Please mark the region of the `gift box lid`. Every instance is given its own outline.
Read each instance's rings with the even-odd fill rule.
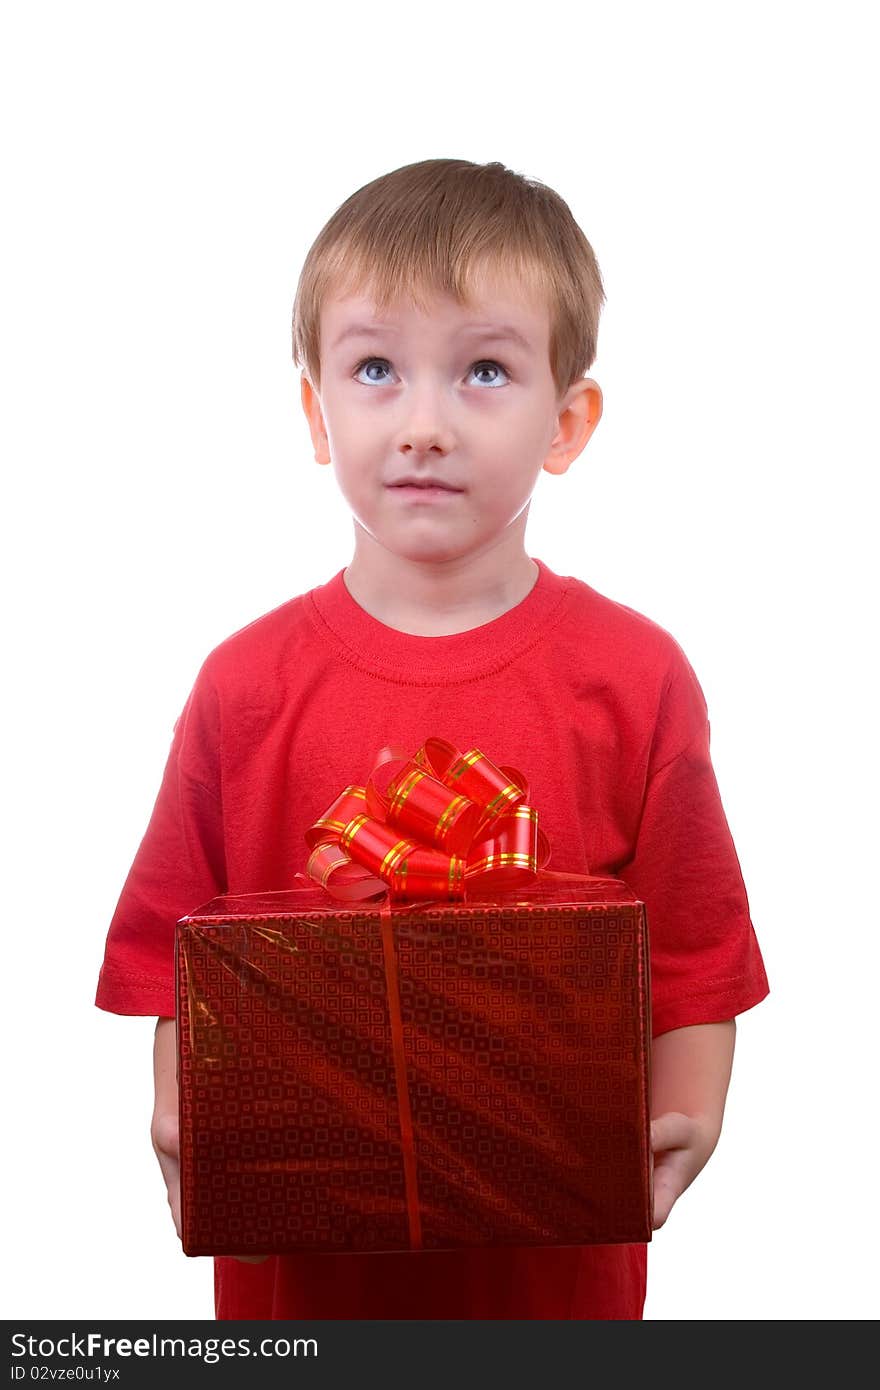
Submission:
[[[622,880],[611,878],[545,872],[538,880],[502,897],[491,889],[469,891],[462,903],[392,904],[392,913],[418,915],[425,912],[459,910],[473,907],[483,911],[493,906],[503,911],[525,906],[582,906],[626,903],[639,904],[639,900]],[[180,919],[180,924],[220,923],[227,920],[297,917],[305,911],[322,913],[380,912],[380,902],[343,903],[334,899],[322,888],[310,883],[289,889],[254,893],[219,895]]]

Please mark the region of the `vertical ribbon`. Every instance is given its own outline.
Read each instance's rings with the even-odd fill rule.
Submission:
[[[422,1250],[422,1233],[418,1192],[414,1134],[409,1092],[400,1000],[399,981],[390,898],[386,896],[380,906],[380,927],[383,947],[390,1028],[396,1084],[407,1212],[411,1249]]]

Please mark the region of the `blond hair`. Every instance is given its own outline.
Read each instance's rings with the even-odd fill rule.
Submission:
[[[433,159],[404,166],[370,182],[351,195],[330,218],[308,252],[298,283],[293,312],[293,359],[320,386],[320,309],[328,293],[369,289],[380,309],[404,296],[424,308],[426,299],[437,292],[452,294],[461,304],[470,300],[476,277],[488,268],[505,272],[533,291],[543,295],[550,308],[550,367],[560,396],[590,368],[596,356],[599,314],[605,298],[600,273],[593,250],[564,200],[548,186],[518,174],[497,162],[480,165],[463,160]]]

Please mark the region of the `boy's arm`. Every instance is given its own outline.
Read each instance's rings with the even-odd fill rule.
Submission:
[[[178,1237],[181,1236],[180,1201],[180,1171],[176,1023],[176,1019],[164,1017],[157,1020],[154,1043],[154,1106],[151,1127],[151,1138],[167,1188],[168,1200]],[[236,1256],[241,1261],[247,1263],[262,1263],[268,1256]]]
[[[664,1224],[675,1202],[704,1167],[719,1139],[733,1059],[736,1027],[735,1018],[724,1022],[689,1026],[667,1031],[654,1039],[652,1049],[651,1143],[654,1156],[654,1230]]]

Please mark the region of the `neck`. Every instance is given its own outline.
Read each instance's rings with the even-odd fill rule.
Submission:
[[[426,636],[442,636],[460,633],[495,620],[522,601],[535,585],[539,569],[525,552],[522,535],[504,539],[481,554],[441,561],[412,560],[390,553],[357,525],[355,555],[343,574],[346,587],[359,606],[383,624],[406,634]]]

